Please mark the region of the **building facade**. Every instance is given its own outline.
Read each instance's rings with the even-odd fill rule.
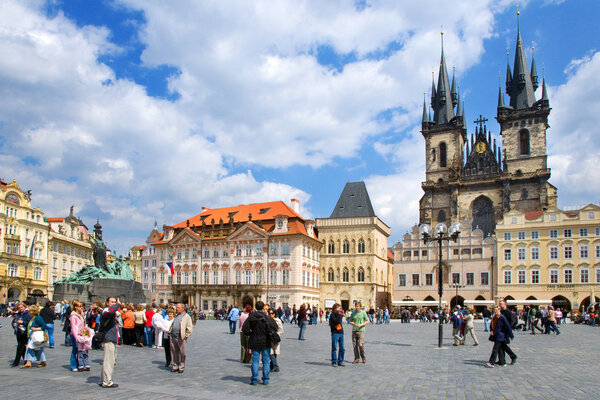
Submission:
[[[144,288],[146,290],[150,293],[150,297],[153,301],[157,299],[157,286],[158,282],[157,278],[160,265],[159,262],[159,256],[155,243],[162,243],[161,241],[164,237],[163,233],[159,232],[155,222],[155,225],[146,240],[146,244],[140,247],[141,249],[141,281]]]
[[[498,250],[497,254],[499,273],[497,277],[498,296],[507,298],[517,305],[529,304],[528,301],[542,301],[567,310],[581,310],[599,299],[596,295],[600,293],[600,207],[596,205],[590,205],[566,211],[554,207],[538,212],[527,212],[511,211],[497,224]]]
[[[48,296],[48,275],[47,262],[48,224],[45,220],[42,209],[31,207],[31,192],[22,190],[14,179],[11,183],[0,181],[0,292],[3,300],[18,300],[23,301],[29,299],[43,298]]]
[[[93,252],[92,248],[93,238],[85,224],[78,218],[74,216],[74,207],[71,207],[69,216],[62,218],[46,218],[49,224],[48,245],[48,277],[47,279],[49,298],[53,298],[53,284],[57,281],[67,277],[73,273],[81,269],[83,266],[93,264]]]
[[[480,116],[475,122],[479,124],[469,142],[464,119],[464,110],[453,78],[450,86],[443,50],[441,58],[437,86],[432,82],[431,105],[433,116],[428,112],[425,102],[423,108],[422,133],[425,140],[426,160],[426,180],[421,184],[424,194],[420,201],[420,223],[436,224],[442,222],[448,224],[466,221],[483,231],[485,237],[492,233],[496,221],[510,210],[533,211],[556,206],[556,188],[549,183],[550,170],[547,166],[546,135],[550,110],[545,81],[543,81],[541,98],[536,101],[535,92],[538,88],[538,78],[534,59],[528,66],[521,36],[518,32],[513,68],[507,64],[506,91],[510,99],[509,105],[505,105],[503,92],[499,90],[497,114],[496,118],[500,126],[501,145],[496,145],[496,140],[487,129],[486,119]]]
[[[367,309],[388,306],[391,300],[391,286],[390,282],[391,268],[389,268],[387,242],[391,229],[378,218],[375,214],[364,182],[348,182],[345,187],[330,217],[316,219],[316,225],[322,241],[320,271],[321,278],[320,291],[320,309],[330,308],[335,303],[339,303],[346,311],[356,302],[361,302]]]
[[[157,275],[156,302],[181,301],[197,306],[202,310],[207,311],[232,305],[253,304],[258,300],[262,300],[274,306],[291,307],[302,303],[319,304],[319,250],[321,245],[314,227],[314,221],[305,219],[298,214],[299,202],[292,198],[291,207],[280,201],[214,209],[204,208],[202,213],[173,226],[163,226],[164,238],[147,243],[155,248],[157,257]],[[166,264],[172,262],[174,275]]]
[[[442,301],[445,306],[464,305],[479,306],[494,303],[494,296],[496,240],[493,236],[484,237],[483,231],[479,229],[472,230],[469,224],[463,223],[457,242],[444,242],[442,247],[443,273],[443,292]],[[393,304],[397,307],[429,307],[436,308],[439,300],[438,287],[439,248],[437,242],[424,243],[419,234],[419,230],[416,225],[394,247]]]
[[[145,249],[145,246],[134,246],[130,249],[129,254],[127,258],[127,261],[135,281],[142,282],[141,275],[142,277],[142,267],[141,263],[143,250]]]

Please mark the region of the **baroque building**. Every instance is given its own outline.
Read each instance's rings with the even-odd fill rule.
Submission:
[[[74,216],[74,207],[71,206],[69,216],[62,218],[46,218],[49,224],[48,245],[48,260],[49,264],[48,269],[48,297],[51,298],[54,291],[53,283],[66,277],[79,270],[86,265],[93,264],[92,249],[93,238],[87,227],[80,218]]]
[[[142,268],[141,264],[142,254],[145,246],[133,246],[130,250],[127,259],[127,261],[135,281],[142,282],[141,275]]]
[[[45,220],[43,212],[40,208],[33,208],[31,204],[31,192],[22,190],[14,179],[11,183],[0,180],[0,292],[4,301],[21,300],[19,301],[40,299],[48,296],[48,275],[47,262],[48,224]]]
[[[291,207],[280,201],[260,203],[213,209],[203,208],[203,212],[175,225],[163,227],[164,235],[160,239],[149,238],[146,246],[152,246],[157,262],[155,300],[160,302],[179,301],[198,306],[200,310],[207,311],[232,305],[254,304],[258,299],[267,302],[273,307],[290,307],[304,303],[317,304],[319,300],[319,250],[321,246],[313,221],[300,217],[298,200],[292,198]],[[173,271],[172,275],[166,263],[172,263]],[[148,259],[150,271],[153,263]]]
[[[547,166],[546,135],[550,110],[545,81],[543,81],[541,98],[536,100],[535,93],[538,88],[538,78],[534,57],[529,68],[521,36],[518,30],[513,68],[507,63],[506,91],[510,100],[506,106],[501,88],[499,92],[496,118],[500,126],[501,146],[497,144],[486,126],[487,119],[480,116],[475,122],[479,125],[468,141],[464,109],[453,77],[450,85],[443,49],[443,45],[437,84],[432,81],[431,98],[432,116],[423,103],[422,134],[425,140],[426,160],[426,178],[422,185],[424,193],[420,201],[420,223],[436,224],[442,222],[448,225],[455,222],[468,222],[488,235],[494,230],[495,222],[512,209],[524,212],[540,210],[556,206],[556,188],[549,183],[550,170]]]
[[[496,226],[496,233],[498,240],[498,250],[497,255],[499,272],[497,278],[498,296],[507,298],[514,305],[541,304],[550,304],[568,310],[581,311],[592,303],[600,300],[597,295],[600,291],[600,206],[593,204],[585,206],[566,210],[551,207],[544,211],[524,212],[513,210],[505,214],[503,219]]]
[[[323,246],[321,250],[321,263],[320,308],[330,308],[334,303],[338,303],[347,311],[356,302],[361,302],[367,309],[379,307],[389,306],[391,301],[391,267],[388,261],[387,241],[390,234],[390,228],[375,215],[365,183],[361,182],[347,182],[332,213],[329,218],[317,218],[316,223]]]

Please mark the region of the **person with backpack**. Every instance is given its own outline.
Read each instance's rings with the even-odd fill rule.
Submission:
[[[460,334],[463,320],[462,321],[462,316],[459,312],[460,307],[456,305],[455,310],[450,318],[453,326],[453,330],[452,333],[454,340],[453,346],[457,346],[463,343],[462,338]]]
[[[510,339],[515,339],[512,335],[512,329],[517,325],[518,321],[516,315],[512,310],[508,309],[505,300],[501,300],[499,303],[501,314],[505,317],[508,322],[509,326],[511,330],[511,335],[507,336],[505,340],[505,344],[499,348],[500,356],[500,360],[505,360],[505,351],[509,355],[512,361],[511,364],[515,364],[517,357],[508,345],[510,343]]]
[[[333,305],[331,313],[329,317],[329,323],[331,334],[332,343],[331,348],[331,359],[332,367],[338,367],[336,366],[344,367],[343,361],[344,361],[345,350],[344,341],[343,320],[343,316],[340,312],[340,304],[337,303]]]
[[[106,306],[102,312],[98,328],[97,339],[102,344],[103,352],[103,360],[100,386],[104,388],[115,388],[119,386],[112,381],[113,370],[116,365],[118,334],[117,318],[116,317],[119,312],[120,306],[118,299],[109,296],[106,301]]]
[[[277,360],[277,358],[280,353],[280,341],[275,343],[272,340],[272,344],[270,358],[270,372],[279,372],[280,370]],[[280,337],[284,333],[283,324],[280,318],[277,314],[276,310],[272,309],[268,309],[268,314],[276,323],[278,328],[277,333]]]
[[[252,352],[252,359],[251,370],[252,374],[250,384],[255,386],[258,382],[259,364],[262,357],[262,364],[263,362],[262,379],[263,385],[268,385],[270,378],[270,354],[272,346],[272,333],[277,332],[278,327],[275,321],[263,311],[265,306],[263,301],[256,301],[255,311],[250,314],[242,326],[242,334],[249,336],[248,347]]]

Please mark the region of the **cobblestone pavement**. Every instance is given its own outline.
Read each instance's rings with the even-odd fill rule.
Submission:
[[[367,326],[366,343],[367,364],[351,364],[353,357],[350,330],[346,325],[346,368],[330,367],[330,335],[327,325],[308,326],[305,341],[297,341],[298,327],[285,324],[279,361],[281,372],[272,374],[270,385],[249,386],[250,367],[239,362],[239,334],[230,335],[225,321],[199,321],[188,344],[187,368],[184,374],[174,374],[164,369],[164,355],[162,350],[124,346],[119,347],[114,380],[120,387],[115,389],[102,389],[97,386],[101,367],[102,351],[91,350],[92,372],[70,373],[68,362],[70,348],[62,346],[64,334],[58,331],[56,349],[46,349],[48,368],[23,370],[11,367],[9,363],[14,357],[16,342],[8,320],[0,319],[4,326],[0,331],[0,374],[3,392],[1,397],[7,399],[94,399],[104,395],[114,399],[239,399],[269,398],[284,399],[346,399],[355,398],[388,399],[596,399],[600,397],[600,385],[597,371],[600,366],[598,342],[600,329],[570,324],[561,326],[561,335],[532,335],[518,331],[511,347],[518,356],[518,363],[506,367],[484,368],[492,347],[480,322],[475,326],[481,345],[474,347],[469,336],[466,346],[452,347],[451,325],[444,325],[444,348],[437,349],[437,325],[416,323],[404,324],[394,321],[389,325]]]

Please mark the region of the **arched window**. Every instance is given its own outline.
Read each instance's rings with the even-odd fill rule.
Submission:
[[[363,268],[361,266],[358,270],[357,278],[358,282],[364,282],[365,280],[365,273]]]
[[[35,280],[42,280],[42,269],[38,267],[36,267],[35,269],[34,267],[34,271],[33,278]]]
[[[522,129],[519,134],[519,145],[520,155],[529,155],[530,153],[530,148],[529,131],[526,129]]]
[[[438,213],[438,222],[445,222],[446,220],[446,215],[444,211],[442,210],[441,209]]]
[[[365,243],[363,239],[360,239],[358,243],[358,253],[365,253]]]
[[[349,282],[349,270],[346,268],[343,269],[342,280],[344,282]]]
[[[335,248],[334,243],[331,239],[328,244],[328,253],[330,254],[334,254]]]
[[[350,246],[348,241],[346,240],[344,240],[343,245],[343,253],[348,255],[349,251]]]
[[[439,146],[440,160],[440,167],[446,167],[447,162],[447,150],[445,142],[441,142]]]
[[[329,268],[328,270],[327,279],[329,282],[333,282],[334,280],[334,272],[332,268]]]

